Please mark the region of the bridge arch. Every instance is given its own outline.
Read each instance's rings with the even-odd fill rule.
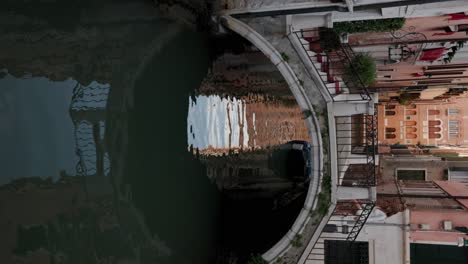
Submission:
[[[311,180],[309,186],[307,196],[303,207],[289,231],[270,249],[261,256],[266,260],[270,262],[287,251],[295,237],[302,232],[303,228],[310,219],[310,213],[315,207],[318,201],[317,197],[320,190],[320,185],[323,175],[323,144],[318,120],[314,113],[314,109],[306,94],[299,80],[289,65],[283,58],[279,52],[263,37],[253,29],[241,21],[229,16],[224,16],[220,19],[224,26],[235,32],[250,42],[262,52],[276,67],[286,81],[300,108],[304,111],[310,111],[311,115],[305,119],[311,138],[312,171],[310,176]]]

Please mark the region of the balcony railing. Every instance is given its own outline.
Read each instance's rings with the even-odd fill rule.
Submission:
[[[376,145],[377,141],[377,119],[376,115],[360,114],[359,115],[339,116],[335,116],[336,128],[336,139],[338,164],[338,185],[343,186],[375,186],[376,182],[376,161],[377,149]]]

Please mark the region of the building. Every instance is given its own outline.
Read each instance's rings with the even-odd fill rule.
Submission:
[[[468,115],[468,97],[458,97],[456,98],[451,98],[444,103],[435,104],[433,103],[420,103],[405,105],[397,103],[387,103],[378,105],[378,113],[379,133],[378,140],[379,144],[383,144],[424,145],[438,147],[436,146],[468,147],[468,134],[464,133],[468,130],[468,123],[464,121]]]
[[[389,101],[401,99],[412,101],[417,100],[428,100],[433,99],[442,101],[453,96],[457,96],[468,90],[464,87],[468,84],[468,48],[466,44],[468,40],[468,16],[463,13],[447,13],[437,16],[429,17],[407,18],[404,25],[400,30],[384,32],[364,33],[351,34],[347,37],[349,45],[357,52],[370,53],[377,63],[377,79],[373,86],[381,93],[380,101]]]
[[[377,191],[383,191],[387,184],[395,184],[395,180],[414,180],[437,181],[445,180],[466,183],[468,182],[468,161],[452,160],[431,155],[386,155],[381,157],[381,161],[378,176],[379,183]]]
[[[397,199],[389,197],[378,197],[376,206],[367,218],[354,243],[346,243],[346,238],[353,224],[361,215],[363,211],[357,202],[353,210],[336,210],[329,220],[312,252],[309,263],[338,263],[419,264],[425,263],[464,264],[468,259],[468,189],[463,183],[435,181],[437,182],[425,182],[401,183],[402,193],[393,193]],[[400,210],[396,212],[388,209],[385,204],[390,199],[390,203],[401,202]],[[395,208],[396,204],[391,205]]]
[[[363,263],[394,264],[414,264],[425,263],[463,264],[468,262],[468,184],[468,161],[450,161],[437,157],[424,155],[390,156],[380,156],[376,188],[377,196],[375,206],[360,200],[339,201],[334,211],[308,257],[308,263],[314,264],[325,263]],[[349,241],[359,221],[365,222],[359,230],[358,234],[353,243]],[[463,175],[456,174],[461,170]]]

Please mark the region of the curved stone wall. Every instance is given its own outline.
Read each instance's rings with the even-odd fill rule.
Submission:
[[[267,261],[271,262],[286,252],[291,246],[291,242],[303,229],[310,219],[310,212],[315,208],[322,178],[323,164],[323,147],[319,123],[315,114],[311,115],[305,120],[311,136],[312,158],[312,168],[311,179],[306,200],[302,209],[288,233],[269,250],[261,256]],[[296,75],[288,64],[282,57],[280,53],[263,37],[253,29],[241,21],[230,16],[223,16],[221,20],[224,26],[235,32],[248,40],[266,55],[278,69],[286,81],[298,104],[303,111],[309,111],[314,114],[314,109]]]

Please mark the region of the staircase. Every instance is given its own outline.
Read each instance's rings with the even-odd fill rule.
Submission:
[[[298,36],[299,40],[304,48],[314,67],[320,76],[322,80],[327,88],[328,92],[334,97],[340,94],[345,93],[349,93],[349,89],[348,89],[340,76],[333,72],[332,67],[330,67],[330,61],[326,53],[322,51],[322,52],[316,50],[314,51],[311,43],[314,41],[314,37],[304,37]]]
[[[331,52],[326,52],[321,50],[319,42],[319,29],[313,29],[311,30],[297,31],[293,33],[297,37],[292,41],[296,48],[303,62],[309,69],[309,71],[313,71],[323,84],[322,90],[327,92],[334,102],[349,102],[355,104],[368,102],[373,100],[365,87],[359,84],[352,84],[354,87],[349,87],[349,83],[345,82],[341,76],[346,66],[354,55],[352,49],[345,44]]]

